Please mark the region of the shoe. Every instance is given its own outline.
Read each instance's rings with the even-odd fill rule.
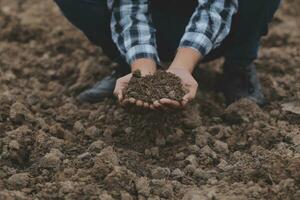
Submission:
[[[129,70],[128,72],[123,70],[123,71],[118,70],[114,70],[111,74],[105,77],[94,85],[92,88],[86,90],[79,94],[80,95],[76,98],[81,102],[96,103],[101,101],[106,98],[109,97],[113,96],[113,93],[117,79],[129,73]]]
[[[227,105],[228,105],[242,98],[247,98],[253,101],[259,105],[264,105],[266,102],[262,90],[261,85],[256,72],[256,67],[254,63],[244,67],[231,65],[232,64],[225,63],[223,69],[223,74],[221,80],[221,90],[225,96]]]

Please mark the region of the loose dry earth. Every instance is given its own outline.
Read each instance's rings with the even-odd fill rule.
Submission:
[[[175,100],[180,102],[186,93],[181,82],[181,79],[175,75],[166,71],[158,70],[152,75],[141,76],[141,72],[137,71],[133,72],[133,75],[128,84],[128,86],[125,90],[125,98],[128,99],[132,98],[146,102],[151,103],[164,98]]]
[[[28,0],[17,1],[1,0],[0,6],[0,199],[99,199],[103,200],[118,199],[126,200],[193,199],[300,199],[300,81],[300,45],[299,4],[298,0],[286,0],[273,22],[269,36],[265,38],[258,63],[259,74],[264,86],[266,97],[271,103],[262,109],[249,101],[242,100],[225,108],[223,97],[212,89],[220,72],[219,61],[202,67],[200,91],[196,101],[183,114],[168,116],[161,114],[159,119],[152,120],[151,116],[129,114],[117,105],[115,100],[110,99],[95,105],[83,105],[76,102],[73,97],[109,72],[115,65],[102,55],[101,50],[94,47],[62,17],[52,1]]]

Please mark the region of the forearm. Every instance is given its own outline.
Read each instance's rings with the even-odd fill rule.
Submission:
[[[213,1],[207,0],[198,0],[199,4],[191,18],[189,23],[186,28],[185,32],[182,38],[179,47],[189,47],[199,51],[202,56],[206,56],[211,50],[219,46],[224,39],[228,34],[230,30],[232,18],[233,14],[237,11],[238,4],[238,0],[217,0]]]
[[[201,53],[195,49],[182,47],[180,48],[179,48],[173,61],[170,67],[171,68],[182,68],[187,70],[191,73],[192,73],[196,65],[201,61],[202,57]]]

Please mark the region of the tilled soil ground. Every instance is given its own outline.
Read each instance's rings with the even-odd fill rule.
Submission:
[[[274,19],[269,36],[264,39],[260,57],[257,63],[259,72],[269,104],[262,109],[245,98],[225,108],[223,96],[212,89],[220,72],[220,60],[202,67],[199,95],[194,103],[182,114],[161,114],[153,120],[153,116],[142,113],[133,115],[125,111],[112,99],[94,105],[77,103],[74,98],[79,92],[91,85],[110,71],[114,66],[99,50],[93,46],[63,18],[52,1],[28,0],[19,1],[1,0],[0,6],[0,199],[99,199],[103,200],[118,199],[126,200],[193,199],[300,199],[300,125],[299,107],[300,89],[300,45],[299,4],[298,0],[286,0]]]

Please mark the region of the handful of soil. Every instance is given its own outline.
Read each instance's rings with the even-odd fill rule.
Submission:
[[[167,98],[172,100],[181,101],[183,97],[186,93],[181,82],[181,79],[175,75],[171,73],[161,70],[156,71],[153,75],[147,75],[142,77],[140,71],[138,70],[133,72],[133,76],[129,82],[128,87],[124,94],[125,98],[133,98],[139,100],[141,100],[145,102],[152,103],[163,98]]]

